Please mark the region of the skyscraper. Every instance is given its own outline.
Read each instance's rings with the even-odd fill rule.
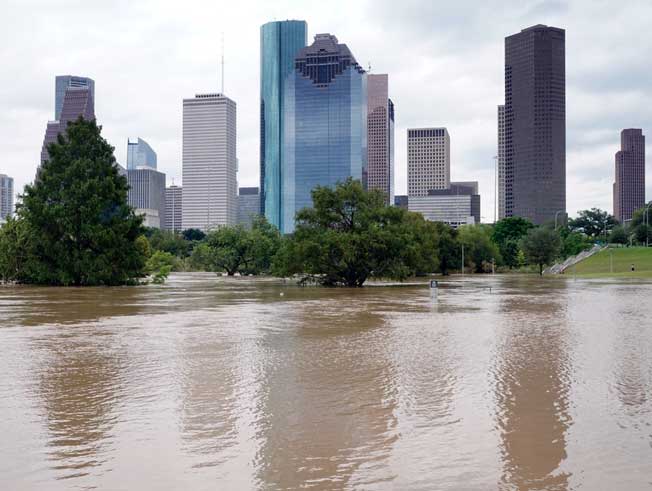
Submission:
[[[248,228],[251,227],[254,217],[260,214],[260,196],[258,187],[240,187],[238,195],[238,224],[243,225]]]
[[[361,180],[367,164],[367,75],[364,69],[358,64],[347,46],[339,43],[335,36],[328,34],[317,34],[311,46],[301,49],[297,55],[293,72],[286,80],[284,110],[283,156],[281,173],[280,230],[284,233],[293,232],[295,215],[298,210],[312,205],[311,191],[317,186],[332,186],[350,177]]]
[[[157,169],[157,155],[147,142],[138,137],[136,141],[128,140],[127,161],[127,170],[135,169],[138,167],[148,167],[153,169]]]
[[[261,26],[260,35],[261,62],[260,111],[260,201],[261,211],[273,225],[280,226],[281,206],[281,168],[283,160],[283,138],[285,123],[285,89],[286,81],[293,71],[296,53],[307,44],[307,25],[305,21],[295,20],[269,22]]]
[[[624,129],[621,133],[621,150],[615,154],[615,182],[613,186],[613,202],[615,218],[622,223],[631,220],[633,213],[645,205],[645,137],[640,129]]]
[[[54,119],[59,120],[60,118],[66,91],[69,87],[88,87],[90,90],[90,94],[93,100],[95,99],[94,84],[94,80],[87,77],[81,77],[69,75],[63,75],[61,76],[56,76],[55,81],[55,114]]]
[[[13,178],[10,177],[4,174],[0,174],[0,221],[4,221],[13,214],[14,206],[14,187]]]
[[[368,102],[367,106],[368,118],[368,153],[367,170],[364,177],[365,184],[368,189],[377,189],[385,193],[387,205],[393,203],[394,191],[394,104],[388,96],[388,74],[368,74],[367,79]]]
[[[182,187],[173,185],[166,188],[165,193],[165,212],[164,221],[162,227],[163,229],[172,231],[179,232],[183,229],[182,222]]]
[[[205,231],[224,225],[234,225],[237,221],[237,169],[236,146],[236,103],[222,94],[198,94],[193,98],[183,100],[183,137],[182,160],[183,192],[182,222],[184,228],[196,228]]]
[[[73,86],[67,88],[63,100],[60,113],[58,120],[48,122],[41,153],[41,163],[45,162],[49,157],[47,146],[51,143],[55,142],[59,133],[64,133],[69,123],[76,120],[80,116],[87,120],[95,119],[94,106],[94,101],[91,88],[86,86],[80,87]]]
[[[497,159],[496,163],[497,167],[497,190],[495,190],[497,194],[497,219],[499,220],[505,218],[505,135],[505,105],[497,105],[497,130],[498,140]]]
[[[129,185],[128,198],[129,205],[132,206],[137,214],[143,215],[144,219],[144,225],[148,227],[161,228],[165,222],[165,186],[166,178],[165,174],[148,167],[139,167],[139,168],[127,170],[127,177]]]
[[[537,224],[554,219],[555,215],[566,211],[565,83],[565,30],[543,25],[537,25],[505,38],[505,215],[528,218]]]
[[[438,128],[422,128],[408,129],[408,197],[419,196],[428,196],[428,191],[446,189],[450,188],[450,137],[446,128],[440,127]]]

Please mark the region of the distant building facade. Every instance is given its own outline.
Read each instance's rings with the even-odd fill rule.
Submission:
[[[136,141],[128,140],[127,159],[127,170],[135,169],[139,167],[148,167],[153,169],[157,169],[157,154],[146,141],[138,137]]]
[[[366,188],[370,190],[376,189],[382,191],[386,197],[386,204],[393,203],[394,193],[394,105],[388,95],[388,74],[367,74],[367,90],[368,94],[367,109],[368,119],[367,123],[368,137],[367,142],[368,148],[367,169],[363,177]]]
[[[450,185],[450,137],[446,128],[440,127],[438,128],[420,128],[408,129],[408,196],[427,196],[429,191],[435,189],[448,189]]]
[[[621,133],[621,150],[615,154],[615,182],[613,186],[613,196],[614,216],[619,222],[624,223],[632,219],[633,212],[645,206],[645,137],[641,129],[624,129]]]
[[[537,25],[505,38],[505,215],[527,218],[538,224],[554,219],[555,215],[566,210],[566,152],[565,103],[565,30],[543,25]]]
[[[497,108],[497,159],[496,163],[497,185],[497,220],[500,220],[506,217],[505,202],[505,189],[506,176],[505,172],[506,168],[505,155],[505,105],[498,105]]]
[[[144,216],[144,225],[149,227],[160,228],[165,221],[165,174],[150,168],[144,167],[127,170],[127,175],[129,186],[128,199],[129,205],[135,208],[136,213]]]
[[[4,174],[0,174],[0,221],[6,221],[7,218],[13,216],[14,206],[14,183],[13,178]]]
[[[165,193],[165,212],[163,225],[162,229],[178,232],[183,231],[182,220],[182,187],[173,185],[166,188]]]
[[[260,27],[260,67],[261,75],[260,98],[260,202],[261,208],[260,213],[265,215],[270,223],[280,228],[282,199],[281,174],[284,146],[286,82],[294,70],[296,56],[299,50],[305,47],[307,42],[307,25],[305,21],[297,20],[268,22]]]
[[[78,87],[89,88],[90,96],[95,101],[95,84],[93,79],[86,77],[82,77],[70,75],[55,76],[55,113],[54,120],[60,120],[66,92],[69,87]]]
[[[300,50],[295,59],[294,71],[286,80],[284,107],[285,120],[283,141],[284,145],[281,176],[280,219],[280,229],[284,234],[294,231],[294,220],[296,212],[312,205],[311,191],[317,186],[332,186],[350,177],[361,180],[367,165],[367,73],[357,62],[348,47],[331,34],[317,34],[312,45]]]
[[[450,189],[431,190],[427,196],[421,196],[409,197],[408,206],[409,211],[421,213],[426,220],[446,223],[456,228],[462,225],[480,223],[480,197],[477,182],[466,182],[464,183],[452,183]]]
[[[406,195],[395,195],[394,200],[394,206],[408,210],[408,196]]]
[[[184,228],[194,228],[206,231],[225,225],[234,225],[237,221],[237,167],[236,144],[236,103],[222,94],[200,94],[192,98],[183,100],[183,126],[182,167],[183,191],[182,222]]]
[[[258,187],[240,187],[238,195],[238,223],[247,227],[250,228],[254,217],[260,214],[260,196]]]

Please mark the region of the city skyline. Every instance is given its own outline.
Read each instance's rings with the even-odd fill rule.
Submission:
[[[54,76],[69,73],[92,77],[98,85],[97,107],[105,136],[116,149],[117,161],[126,165],[124,142],[132,134],[145,134],[162,159],[161,170],[181,184],[181,117],[178,102],[189,94],[216,90],[219,85],[219,31],[225,31],[226,93],[239,104],[239,186],[258,185],[259,149],[259,26],[275,18],[306,19],[309,39],[317,32],[333,32],[346,41],[364,67],[371,63],[371,73],[388,73],[392,81],[392,98],[399,108],[396,124],[396,194],[406,193],[406,127],[446,126],[454,137],[451,164],[455,178],[481,180],[484,221],[492,221],[494,204],[492,189],[496,148],[495,104],[502,102],[503,48],[504,37],[538,23],[563,27],[567,33],[567,167],[568,211],[572,215],[578,210],[594,206],[612,210],[613,154],[619,149],[619,132],[623,127],[650,128],[652,117],[642,109],[650,93],[645,64],[639,52],[646,52],[652,40],[637,18],[629,28],[644,37],[636,50],[626,49],[627,37],[613,28],[622,13],[607,12],[584,1],[570,6],[560,2],[504,10],[501,18],[479,3],[474,10],[446,7],[442,13],[434,6],[408,2],[398,14],[390,15],[390,3],[360,4],[347,10],[347,19],[337,15],[333,7],[307,8],[293,2],[259,7],[253,15],[251,3],[221,11],[206,4],[204,19],[184,13],[179,20],[165,5],[146,23],[132,29],[119,43],[104,36],[109,31],[93,21],[94,9],[83,7],[74,13],[64,5],[54,10],[44,7],[37,16],[66,16],[71,25],[90,24],[77,34],[73,28],[50,46],[46,45],[47,27],[40,34],[15,32],[16,39],[26,39],[3,57],[8,75],[13,67],[27,74],[24,86],[10,86],[2,96],[11,116],[0,122],[10,144],[3,151],[1,172],[14,176],[16,193],[34,177],[44,122],[52,118],[51,109],[54,102],[50,88]],[[163,65],[142,63],[126,73],[116,72],[111,60],[123,50],[134,49],[153,36],[158,43],[148,48],[148,59],[165,53],[175,62]],[[138,13],[121,10],[118,6],[102,7],[104,18],[130,24],[130,17]],[[9,31],[25,14],[30,5],[9,7]],[[75,40],[82,38],[96,28],[94,49],[77,47]],[[171,30],[177,33],[177,49],[163,35]],[[44,64],[37,68],[33,55],[43,49]],[[475,29],[490,18],[489,29]],[[638,8],[650,11],[650,6],[641,2]],[[434,22],[438,29],[424,29]]]

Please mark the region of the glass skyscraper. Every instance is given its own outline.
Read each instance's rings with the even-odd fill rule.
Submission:
[[[153,169],[157,169],[157,154],[148,143],[140,138],[135,141],[128,139],[127,165],[127,170],[132,170],[141,167],[148,167]]]
[[[286,82],[284,103],[283,154],[281,173],[281,213],[280,230],[285,234],[293,231],[296,211],[312,205],[311,192],[315,186],[332,186],[350,177],[361,180],[367,164],[367,75],[364,69],[358,64],[347,46],[339,43],[335,36],[328,34],[317,34],[311,46],[301,49],[296,57],[293,72]]]
[[[66,91],[70,87],[88,87],[92,98],[95,99],[94,86],[94,80],[87,77],[83,77],[68,75],[63,75],[55,77],[55,120],[59,120],[60,118]]]
[[[307,44],[307,25],[305,21],[295,20],[269,22],[261,26],[260,38],[261,60],[260,127],[260,210],[272,224],[280,228],[281,218],[281,180],[283,156],[283,147],[285,95],[286,80],[292,75],[297,52]]]

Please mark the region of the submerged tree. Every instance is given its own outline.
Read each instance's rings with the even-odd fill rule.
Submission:
[[[531,264],[535,264],[539,266],[539,274],[542,275],[544,265],[549,264],[557,257],[560,251],[561,244],[560,235],[554,230],[543,226],[529,230],[527,234],[521,241],[521,247],[527,260]]]
[[[20,282],[50,285],[117,285],[135,282],[144,275],[145,256],[137,243],[137,238],[143,233],[142,220],[127,203],[128,184],[126,178],[120,174],[113,153],[113,147],[107,143],[95,121],[85,121],[81,117],[68,125],[65,135],[60,134],[56,142],[48,147],[50,159],[43,164],[33,185],[26,185],[21,204],[17,208],[18,220],[25,229],[27,255],[17,276]]]

